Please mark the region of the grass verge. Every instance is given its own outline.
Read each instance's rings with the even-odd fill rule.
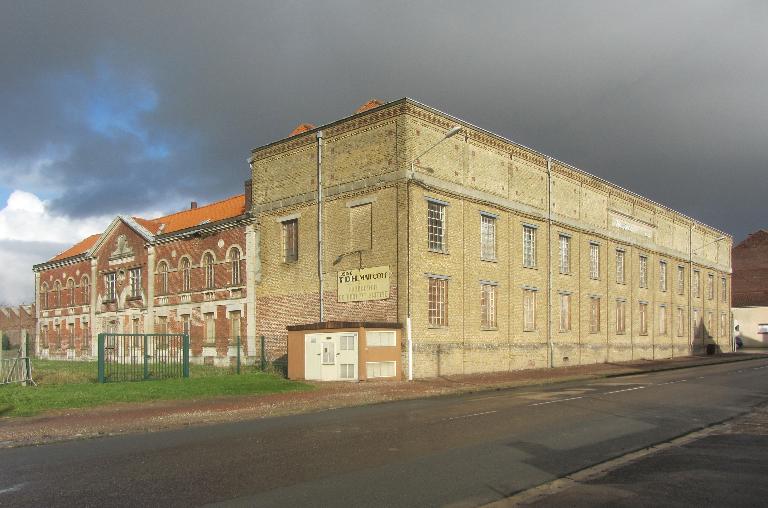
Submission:
[[[192,365],[189,379],[176,379],[100,384],[96,383],[96,362],[74,362],[33,360],[33,377],[39,386],[25,387],[14,385],[0,386],[0,416],[31,416],[49,410],[93,407],[117,403],[133,403],[163,400],[176,400],[276,393],[312,389],[309,385],[247,368],[239,375],[234,375],[231,370],[216,367]]]

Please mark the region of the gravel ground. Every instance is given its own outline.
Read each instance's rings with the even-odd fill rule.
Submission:
[[[623,375],[766,357],[761,354],[724,354],[708,357],[697,356],[663,360],[600,364],[552,369],[544,369],[435,378],[410,382],[390,382],[384,381],[355,383],[343,382],[316,383],[311,391],[240,397],[112,405],[95,408],[57,411],[34,417],[0,418],[0,447],[12,447],[127,433],[148,432],[194,425],[200,425],[285,415],[392,401],[507,388]]]

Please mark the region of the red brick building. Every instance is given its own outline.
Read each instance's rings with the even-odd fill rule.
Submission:
[[[200,207],[193,202],[188,210],[153,219],[119,216],[101,233],[84,239],[48,261],[35,266],[38,327],[36,350],[42,357],[67,358],[95,357],[96,353],[96,337],[98,333],[190,333],[192,361],[226,365],[237,355],[237,342],[240,338],[242,356],[253,356],[256,351],[255,333],[246,317],[253,278],[246,254],[247,244],[252,240],[253,228],[245,193]]]
[[[8,346],[13,350],[18,350],[22,339],[25,335],[34,336],[36,328],[35,320],[36,318],[35,305],[21,305],[17,306],[0,307],[0,337],[7,337]]]
[[[733,277],[733,308],[734,324],[739,326],[738,332],[742,339],[745,347],[768,347],[768,230],[759,230],[749,235],[744,241],[734,247],[732,251]]]

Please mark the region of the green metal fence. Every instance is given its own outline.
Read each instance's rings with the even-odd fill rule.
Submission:
[[[189,336],[185,334],[120,334],[100,333],[98,337],[98,379],[99,383],[189,377]]]

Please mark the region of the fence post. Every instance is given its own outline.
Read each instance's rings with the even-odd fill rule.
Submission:
[[[146,380],[149,378],[149,360],[150,358],[148,346],[149,344],[149,335],[144,333],[143,338],[143,379]]]
[[[262,372],[265,371],[265,366],[266,368],[265,361],[266,363],[265,352],[265,338],[262,334],[262,336],[260,336],[260,369]]]
[[[98,383],[105,383],[105,337],[103,333],[99,333],[97,341],[98,341]]]
[[[189,378],[189,350],[190,344],[189,339],[189,335],[185,333],[183,336],[183,371],[182,373],[184,378]]]
[[[241,338],[238,334],[237,339],[237,355],[236,372],[239,376],[240,373],[241,367]]]

